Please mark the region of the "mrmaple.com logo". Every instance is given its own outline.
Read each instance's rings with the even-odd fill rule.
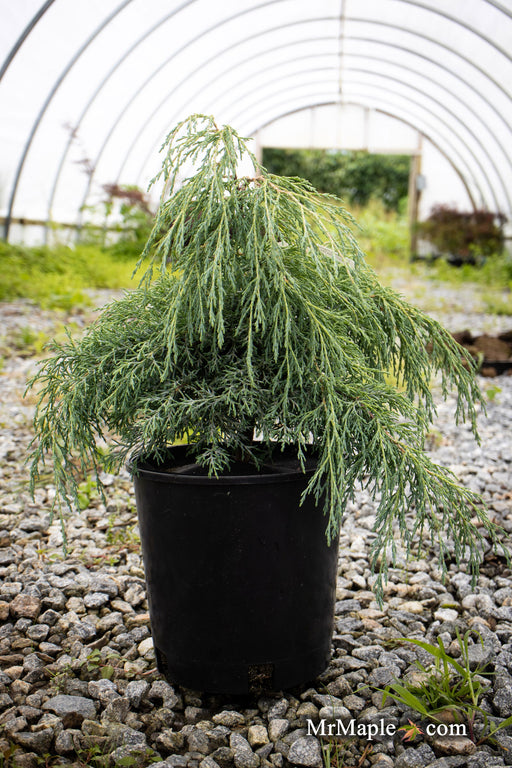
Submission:
[[[358,722],[354,719],[350,720],[337,719],[333,720],[321,719],[316,725],[309,719],[307,723],[307,734],[322,737],[360,737],[371,741],[375,739],[393,738],[397,731],[404,731],[404,738],[424,733],[429,736],[467,736],[466,725],[462,723],[458,724],[430,723],[426,726],[424,731],[409,720],[409,725],[398,727],[396,723],[386,722],[383,718],[380,722],[368,723]]]

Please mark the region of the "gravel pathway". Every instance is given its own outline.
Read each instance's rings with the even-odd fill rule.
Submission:
[[[415,659],[428,663],[428,655],[412,644],[396,642],[403,637],[442,642],[455,657],[461,652],[457,637],[470,629],[481,634],[471,636],[471,664],[489,672],[479,678],[484,689],[481,706],[496,723],[512,715],[512,576],[504,561],[488,553],[475,591],[466,572],[449,563],[446,582],[430,558],[408,563],[401,554],[390,576],[382,609],[374,602],[368,561],[375,507],[364,491],[350,507],[341,533],[333,657],[329,668],[312,687],[268,696],[240,698],[213,696],[169,686],[155,668],[132,488],[128,474],[107,478],[108,496],[106,508],[87,484],[83,489],[84,511],[68,520],[69,557],[62,557],[60,524],[47,525],[52,487],[39,487],[33,502],[27,491],[27,475],[23,464],[31,434],[32,401],[22,399],[26,378],[35,367],[34,357],[23,357],[22,338],[55,331],[63,323],[79,328],[91,319],[88,314],[60,317],[23,302],[0,304],[0,344],[4,358],[0,376],[0,729],[0,766],[27,768],[42,766],[173,766],[187,768],[228,768],[353,766],[383,768],[479,768],[512,765],[512,730],[502,729],[492,742],[451,735],[448,723],[430,734],[420,716],[384,698],[379,690],[392,680],[418,675]],[[453,401],[441,402],[437,419],[428,447],[434,459],[448,465],[465,485],[482,493],[492,514],[509,532],[512,528],[512,375],[481,381],[487,396],[487,416],[480,419],[481,445],[477,445],[467,428],[452,425]],[[478,315],[478,302],[466,288],[462,307],[458,291],[436,287],[436,312],[450,330],[501,331],[512,327],[512,319]],[[409,743],[397,728],[412,719],[425,732]],[[338,728],[339,739],[328,739],[328,722]],[[484,736],[477,721],[475,739]]]

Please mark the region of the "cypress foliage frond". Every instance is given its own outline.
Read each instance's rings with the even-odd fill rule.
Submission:
[[[261,447],[295,444],[300,460],[307,443],[312,443],[319,462],[307,489],[323,504],[328,538],[334,535],[359,482],[363,482],[379,500],[371,562],[382,571],[376,588],[380,596],[387,566],[386,551],[394,546],[397,525],[408,550],[426,535],[444,551],[447,533],[455,541],[455,557],[468,560],[477,573],[482,535],[473,520],[475,516],[496,547],[501,532],[491,524],[478,497],[458,485],[450,472],[433,464],[423,451],[424,437],[436,411],[429,381],[439,373],[443,394],[457,393],[456,420],[469,422],[476,433],[476,406],[482,402],[471,364],[444,327],[380,284],[352,236],[352,220],[335,197],[320,194],[304,179],[275,177],[260,166],[242,138],[229,126],[218,127],[212,117],[197,115],[179,124],[168,136],[160,175],[165,188],[153,229],[137,267],[145,268],[138,288],[108,306],[80,341],[57,345],[30,385],[42,387],[36,414],[32,474],[34,484],[47,454],[52,456],[58,497],[71,503],[81,471],[88,465],[98,470],[106,455],[98,449],[97,437],[114,435],[107,457],[111,469],[119,467],[131,453],[161,456],[170,443],[187,437],[195,460],[217,476],[238,456],[258,463],[262,457],[251,441],[255,432],[262,437]],[[251,160],[255,170],[250,178],[237,173],[242,158]],[[388,373],[394,375],[398,385],[390,384]],[[414,511],[411,527],[406,515]]]

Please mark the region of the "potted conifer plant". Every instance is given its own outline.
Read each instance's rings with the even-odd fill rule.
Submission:
[[[140,263],[148,265],[138,288],[108,306],[80,340],[57,345],[31,383],[41,389],[36,416],[31,482],[36,482],[47,455],[52,457],[57,506],[72,505],[82,473],[94,469],[101,488],[100,470],[120,468],[127,460],[134,476],[153,633],[158,664],[170,681],[210,691],[245,692],[257,687],[280,689],[310,680],[327,665],[330,649],[337,554],[337,535],[346,505],[360,482],[372,490],[378,503],[371,560],[379,575],[375,587],[379,598],[397,531],[409,551],[429,531],[429,541],[438,545],[441,563],[450,538],[456,558],[478,569],[483,528],[496,545],[498,537],[477,497],[456,483],[452,473],[430,461],[422,446],[435,409],[429,382],[438,373],[445,394],[451,386],[457,393],[456,420],[469,419],[474,430],[478,387],[460,348],[443,327],[380,284],[352,237],[352,222],[335,197],[319,194],[307,181],[270,175],[249,151],[246,141],[228,126],[218,127],[212,117],[195,115],[180,123],[168,136],[162,171],[165,192]],[[246,177],[238,171],[242,159],[253,161],[254,172]]]

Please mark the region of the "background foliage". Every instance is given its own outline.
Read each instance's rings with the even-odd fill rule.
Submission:
[[[13,300],[17,298],[28,298],[36,301],[44,307],[67,310],[73,306],[91,303],[86,292],[89,289],[115,289],[129,286],[136,259],[132,256],[131,260],[116,249],[105,249],[91,245],[79,245],[74,248],[62,245],[54,247],[29,247],[7,243],[0,241],[0,263],[2,267],[2,280],[0,284],[0,300]]]
[[[448,205],[435,205],[428,218],[417,225],[420,236],[424,237],[436,248],[439,253],[457,257],[461,262],[474,262],[491,255],[501,253],[503,246],[503,233],[502,228],[505,221],[505,216],[481,209],[470,211],[460,211],[455,207]]]
[[[122,257],[137,259],[143,249],[151,231],[155,212],[151,209],[148,197],[139,187],[132,185],[120,185],[113,183],[102,186],[106,196],[102,203],[85,211],[95,219],[104,219],[101,227],[96,223],[88,222],[81,227],[79,234],[79,243],[99,246],[103,249],[107,248],[112,255]]]
[[[263,148],[263,165],[272,173],[287,176],[298,176],[306,179],[321,192],[337,195],[352,205],[364,206],[373,198],[381,200],[387,210],[398,210],[403,199],[407,196],[410,160],[407,155],[386,155],[372,154],[362,151],[329,151],[318,149],[291,149]]]

